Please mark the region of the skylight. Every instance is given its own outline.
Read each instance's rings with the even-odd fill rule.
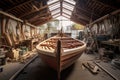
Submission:
[[[69,4],[65,2],[63,2],[63,7],[67,8],[73,11],[74,7],[74,6]]]
[[[57,14],[55,13],[60,13],[60,9],[58,9],[56,10],[51,12],[52,15]]]
[[[49,0],[47,3],[48,5],[59,1],[60,0]]]
[[[53,15],[52,14],[53,18],[56,18],[60,16],[60,12],[59,14]]]
[[[63,16],[67,18],[70,18],[70,16],[65,13],[62,13]]]
[[[65,17],[70,18],[71,15],[74,8],[74,6],[76,3],[74,0],[63,0],[63,2],[62,2],[62,6],[61,6],[60,0],[48,0],[47,4],[48,4],[49,7],[49,10],[50,10],[51,14],[53,16],[53,18],[60,15],[62,16],[65,16]],[[61,10],[61,8],[63,9]],[[61,14],[61,13],[63,13]],[[62,12],[61,12],[62,11]]]
[[[69,14],[70,16],[72,12],[64,8],[63,7],[63,12]]]
[[[71,4],[75,5],[76,4],[74,0],[63,0]]]

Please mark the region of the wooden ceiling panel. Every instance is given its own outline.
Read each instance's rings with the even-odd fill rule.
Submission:
[[[24,20],[28,20],[31,23],[37,25],[44,23],[50,20],[51,20],[52,16],[54,17],[55,16],[59,16],[59,14],[66,14],[64,15],[63,16],[67,17],[68,16],[70,16],[72,20],[85,25],[86,23],[87,25],[92,18],[93,21],[101,17],[114,11],[118,9],[120,9],[120,0],[73,0],[77,3],[75,5],[65,0],[59,0],[55,2],[48,5],[47,6],[47,1],[49,0],[3,0],[1,1],[0,2],[0,9],[15,16]],[[58,7],[54,9],[51,12],[48,7],[51,6],[55,6],[53,5],[57,3],[60,3],[60,7]],[[72,7],[70,6],[75,6],[73,12],[68,6],[67,8],[62,5],[66,5]],[[59,9],[61,11],[57,13],[52,15],[51,13]],[[68,10],[68,12],[72,12],[72,15],[71,15],[64,10]],[[65,15],[67,15],[67,16],[66,16]],[[45,19],[42,19],[43,18]]]

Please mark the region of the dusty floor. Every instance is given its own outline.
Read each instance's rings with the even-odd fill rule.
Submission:
[[[97,57],[99,56],[95,54],[86,54],[84,53],[73,65],[61,72],[61,80],[116,80],[114,79],[107,74],[107,73],[100,69],[99,73],[95,75],[90,72],[89,70],[82,66],[82,63],[88,61],[88,62],[92,62],[96,60],[96,56]],[[34,61],[31,62],[29,66],[24,69],[21,73],[15,80],[57,80],[57,72],[52,69],[45,64],[40,58],[41,57],[37,57]],[[11,63],[4,66],[4,71],[0,73],[0,80],[9,80],[12,75],[17,71],[24,65],[26,64],[15,63]],[[111,70],[111,65],[109,63],[105,63],[101,62],[99,63],[97,63],[103,66],[108,66],[108,65],[110,66],[109,69],[110,69],[109,71]],[[118,73],[120,73],[120,70],[115,68],[114,68],[114,72],[116,72],[115,70],[117,70],[117,73],[115,74],[114,74],[117,79],[119,80],[120,78],[119,79],[119,74],[117,74]],[[116,74],[118,75],[116,77]]]
[[[108,75],[108,74],[101,70],[100,71],[97,75],[93,75],[92,73],[87,70],[89,69],[83,68],[81,63],[85,61],[91,61],[95,59],[96,58],[92,55],[84,54],[76,61],[77,62],[70,67],[61,72],[61,80],[115,80]],[[56,71],[55,71],[49,67],[43,62],[42,62],[40,58],[39,57],[34,60],[36,61],[33,61],[23,72],[22,70],[22,74],[18,76],[16,80],[57,80],[57,76]]]

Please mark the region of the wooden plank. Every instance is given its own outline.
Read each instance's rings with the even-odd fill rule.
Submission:
[[[63,1],[66,3],[70,5],[74,6],[76,6],[66,1]]]
[[[62,8],[71,12],[73,12],[73,11],[65,7]]]
[[[79,18],[83,19],[87,21],[91,20],[90,19],[90,17],[88,17],[82,14],[73,14]]]
[[[36,25],[40,25],[45,23],[49,21],[52,17],[50,17],[46,19],[41,21],[42,20],[37,20],[33,23],[32,24]]]
[[[36,17],[32,18],[31,17],[28,21],[32,22],[33,21],[38,18],[41,18],[43,16],[47,16],[51,14],[49,13],[45,13],[47,14],[43,14],[39,16],[38,14]]]
[[[53,17],[56,18],[62,15],[58,15],[58,16]]]
[[[89,14],[90,16],[92,11],[86,8],[78,7],[77,8],[78,11],[84,11],[82,12]],[[94,13],[93,12],[93,16],[100,17],[101,17],[99,14],[98,12],[98,14]]]
[[[66,15],[70,16],[70,17],[72,16],[65,12],[61,12],[64,13]]]
[[[68,19],[71,19],[67,17],[67,16],[61,15],[64,17]]]
[[[119,72],[120,72],[118,69],[114,69],[116,70],[113,69],[109,69],[114,67],[108,64],[106,64],[102,62],[102,64],[100,63],[95,62],[95,64],[101,68],[103,70],[110,76],[115,80],[119,80],[120,78]],[[104,64],[105,64],[105,65],[104,66]],[[108,67],[108,65],[109,65],[109,66]],[[114,74],[113,75],[113,73],[114,73]]]
[[[62,12],[63,0],[60,0],[60,15],[62,15]]]
[[[82,20],[78,20],[77,18],[73,18],[72,16],[71,21],[72,21],[79,24],[86,25],[88,23]]]
[[[60,9],[60,7],[57,8],[50,11],[50,12]]]
[[[102,17],[96,20],[91,23],[86,25],[86,26],[90,26],[104,19],[105,19],[111,15],[114,15],[120,12],[120,9],[119,9],[115,11],[113,11],[113,12]]]
[[[58,14],[60,14],[60,12],[54,14],[51,16],[54,16]]]
[[[13,8],[8,9],[6,12],[12,11],[11,10],[16,8],[19,7],[20,7],[29,3],[35,0],[29,0],[23,3],[13,7]]]
[[[38,11],[38,10],[33,10],[29,12],[19,16],[19,18],[21,18],[27,15],[29,15]],[[56,2],[55,2],[51,4],[43,6],[39,8],[39,12],[40,11],[44,9],[49,7],[48,6],[52,5],[58,2],[60,1],[58,1]]]
[[[8,17],[20,22],[24,22],[24,21],[18,18],[16,18],[16,17],[9,14],[2,11],[0,11],[0,14],[2,14]],[[37,27],[29,23],[26,23],[26,25],[33,27]]]
[[[37,11],[39,11],[39,10],[33,3],[32,7]]]
[[[36,26],[44,24],[50,21],[50,20],[50,19],[43,22],[39,22],[35,24]]]
[[[98,0],[92,0],[94,1],[101,5],[106,6],[104,7],[109,7],[115,10],[118,9],[118,8],[109,4],[104,3]]]
[[[44,20],[48,20],[47,19],[51,18],[51,16],[47,16],[49,17],[46,17],[43,19],[38,18],[31,22],[31,23],[35,24],[34,23]]]

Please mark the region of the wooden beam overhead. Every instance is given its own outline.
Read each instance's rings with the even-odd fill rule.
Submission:
[[[78,11],[82,11],[88,13],[86,14],[92,15],[97,17],[101,17],[98,12],[98,14],[94,13],[94,11],[91,11],[86,8],[77,7],[76,5],[76,10],[75,8],[74,12]]]
[[[104,3],[98,0],[92,0],[104,6],[109,7],[116,10],[117,8],[118,10],[118,8],[109,4]]]
[[[68,19],[71,19],[67,17],[67,16],[61,15],[64,17]]]
[[[54,16],[58,14],[60,14],[60,12],[54,14],[51,16]]]
[[[70,4],[69,5],[75,6],[75,5],[70,3],[66,1],[63,2]]]
[[[58,16],[53,17],[56,18],[62,15],[58,15]]]
[[[71,12],[73,12],[73,11],[65,7],[62,8]]]
[[[60,9],[60,7],[57,8],[50,11],[50,12]]]
[[[60,15],[62,15],[62,12],[63,0],[60,0]]]
[[[36,19],[30,23],[34,24],[41,21],[41,22],[45,20],[45,21],[49,19],[50,18],[52,18],[52,16],[47,16],[49,17],[40,18]]]
[[[62,13],[63,13],[71,17],[71,15],[67,14],[69,13],[63,12]],[[64,14],[62,14],[62,15],[63,15]]]
[[[79,24],[86,25],[87,23],[81,20],[79,20],[75,18],[71,18],[71,22],[72,21]]]
[[[33,3],[32,6],[35,10],[39,11],[39,10]]]
[[[89,26],[90,26],[98,22],[103,20],[104,19],[108,18],[110,15],[114,15],[118,13],[120,13],[120,9],[117,10],[112,12],[102,17],[101,17],[98,19],[94,21],[89,24],[86,25]]]
[[[37,26],[42,25],[50,21],[51,20],[47,20],[43,22],[39,22],[35,24]]]
[[[52,3],[48,5],[43,6],[37,9],[40,9],[38,10],[33,10],[20,16],[18,17],[20,18],[25,17],[23,16],[29,15],[38,11],[40,11],[46,8],[48,8],[48,6],[52,5],[59,2],[59,1]]]
[[[39,21],[33,24],[37,25],[36,26],[44,24],[50,21],[52,18],[50,18],[41,22]]]
[[[12,19],[23,23],[24,21],[18,18],[16,18],[16,17],[9,14],[5,12],[1,11],[0,10],[0,14],[4,14],[3,15],[8,17]],[[37,27],[29,23],[26,23],[26,25],[33,27]]]
[[[74,16],[74,15],[78,18],[80,18],[85,20],[90,21],[90,17],[85,16],[77,14],[72,15]]]
[[[44,14],[38,15],[28,20],[29,21],[34,21],[34,19],[41,18],[41,17],[50,15],[50,13],[46,13]]]
[[[14,8],[11,8],[5,11],[6,12],[8,12],[16,8],[20,7],[29,3],[35,0],[27,0],[27,1],[23,3],[13,7]]]

